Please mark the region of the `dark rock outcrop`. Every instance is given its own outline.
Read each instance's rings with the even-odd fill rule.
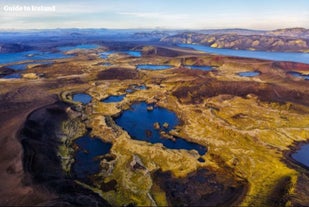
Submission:
[[[0,78],[13,73],[16,72],[14,70],[9,68],[3,67],[1,67],[0,70]]]
[[[72,178],[63,171],[61,164],[61,159],[58,155],[57,151],[60,144],[61,144],[59,136],[61,136],[61,123],[68,118],[66,110],[69,105],[62,102],[59,102],[36,110],[29,115],[20,133],[20,141],[24,149],[23,164],[26,175],[24,182],[29,184],[42,186],[57,195],[59,197],[39,205],[50,206],[111,206],[98,195],[90,190],[86,189],[74,182]]]
[[[234,177],[230,174],[226,173],[224,175],[219,173],[214,173],[207,169],[200,169],[196,172],[191,174],[186,177],[182,178],[174,178],[170,172],[156,172],[154,175],[154,179],[157,184],[166,192],[166,196],[170,206],[227,206],[234,205],[241,196],[246,190],[245,183],[244,181],[236,181]]]

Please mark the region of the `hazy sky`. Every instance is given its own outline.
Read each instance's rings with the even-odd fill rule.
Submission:
[[[151,28],[174,29],[198,29],[231,28],[270,29],[293,27],[304,27],[309,28],[309,0],[0,0],[0,29],[30,29],[53,28]],[[32,9],[32,6],[52,7],[52,11],[47,11],[43,12]]]

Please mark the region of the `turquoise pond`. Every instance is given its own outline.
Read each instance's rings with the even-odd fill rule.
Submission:
[[[201,45],[191,44],[180,44],[177,46],[185,48],[191,48],[200,51],[208,53],[216,54],[221,55],[232,56],[239,57],[252,58],[268,60],[279,61],[289,61],[296,62],[305,63],[309,64],[309,53],[279,52],[254,51],[246,50],[225,49],[215,48],[210,47]]]
[[[236,74],[240,76],[243,77],[255,77],[260,75],[260,72],[256,71],[248,71],[244,72],[240,72]]]
[[[184,65],[185,68],[192,69],[200,70],[205,71],[209,71],[213,70],[213,67],[211,66],[204,66],[190,65]]]
[[[309,75],[301,74],[303,73],[296,72],[290,71],[292,72],[288,72],[288,74],[292,75],[292,76],[306,80],[309,80]]]
[[[126,130],[133,139],[144,141],[152,143],[161,143],[167,148],[171,149],[175,149],[196,150],[200,155],[204,155],[207,151],[205,147],[195,143],[189,142],[182,138],[176,137],[175,141],[173,140],[161,137],[160,131],[168,132],[176,127],[180,122],[178,118],[175,113],[164,108],[151,105],[153,108],[153,110],[147,110],[148,104],[144,102],[133,104],[130,109],[123,111],[121,115],[115,119],[116,124]],[[155,129],[154,125],[157,121],[160,125],[160,129]],[[168,127],[163,127],[163,123],[168,123]]]
[[[74,94],[72,97],[72,100],[76,102],[80,102],[84,104],[87,104],[91,102],[92,101],[92,97],[89,95],[85,93],[76,93],[78,94]]]
[[[309,144],[305,144],[307,145],[303,145],[299,150],[294,153],[293,153],[291,157],[298,162],[305,166],[309,168]]]
[[[99,47],[99,45],[93,44],[79,44],[81,45],[69,46],[64,46],[56,48],[63,52],[66,52],[67,51],[80,49],[84,50],[95,49]]]
[[[107,103],[112,103],[121,102],[124,98],[126,95],[120,95],[116,96],[110,96],[105,99],[102,100],[102,102]]]
[[[137,65],[136,68],[140,70],[163,70],[172,68],[174,66],[168,65],[163,65],[147,64],[139,64],[141,65]]]
[[[76,151],[74,159],[75,159],[75,162],[73,163],[71,171],[74,177],[78,179],[87,180],[89,180],[89,176],[90,176],[99,172],[100,170],[100,161],[99,156],[101,156],[109,153],[112,146],[112,144],[105,142],[98,138],[93,138],[88,135],[85,135],[75,140],[74,143],[78,146],[78,150]]]
[[[141,57],[142,55],[140,51],[127,50],[125,51],[108,51],[101,53],[101,58],[104,58],[105,59],[109,57],[109,55],[117,53],[122,54],[126,54],[133,57]]]

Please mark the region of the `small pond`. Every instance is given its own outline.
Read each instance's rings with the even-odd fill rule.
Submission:
[[[172,68],[174,66],[168,65],[162,65],[146,64],[139,64],[141,65],[137,65],[137,69],[142,70],[163,70]]]
[[[297,72],[292,71],[287,73],[295,77],[304,79],[305,80],[309,80],[309,75],[307,75]]]
[[[307,145],[303,145],[299,150],[294,153],[293,153],[291,157],[298,162],[309,168],[309,144],[305,144]]]
[[[140,140],[152,143],[161,143],[167,148],[172,149],[176,149],[197,150],[200,155],[204,155],[207,151],[205,147],[195,143],[189,142],[184,139],[178,137],[174,140],[167,138],[163,138],[161,133],[167,133],[171,130],[175,128],[180,122],[175,113],[164,108],[150,105],[144,102],[132,104],[131,109],[130,109],[123,112],[120,116],[115,119],[115,122],[121,127],[128,132],[133,139]],[[155,128],[155,123],[157,123],[157,128]],[[152,107],[152,110],[149,110],[149,107]],[[169,124],[164,126],[165,123]]]
[[[255,77],[260,75],[260,72],[256,71],[248,71],[244,72],[240,72],[236,74],[240,76],[243,77]]]
[[[107,103],[121,102],[123,100],[126,95],[119,95],[117,96],[110,96],[105,99],[102,100],[102,102]]]
[[[92,101],[92,97],[89,95],[85,93],[76,93],[78,94],[74,94],[72,98],[72,100],[76,102],[80,102],[84,104],[87,104],[91,102]]]
[[[127,90],[126,88],[126,93],[132,93],[138,90],[145,90],[148,88],[144,85],[131,85]]]
[[[88,135],[78,138],[75,142],[75,143],[78,147],[78,151],[77,149],[75,156],[75,161],[72,167],[72,171],[75,176],[80,179],[87,179],[89,175],[90,176],[99,172],[100,168],[100,160],[98,157],[109,153],[112,146],[112,144],[108,143],[105,142],[98,138],[93,138]]]
[[[183,67],[190,69],[194,69],[198,70],[209,71],[213,70],[213,67],[211,66],[204,66],[190,65],[186,65]]]

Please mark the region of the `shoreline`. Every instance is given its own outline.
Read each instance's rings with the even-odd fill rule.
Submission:
[[[307,173],[309,176],[309,166],[307,166],[296,160],[292,158],[292,154],[296,153],[299,150],[305,145],[308,145],[309,143],[309,139],[305,141],[294,141],[292,145],[289,146],[289,150],[284,151],[283,154],[284,155],[283,157],[287,160],[283,160],[284,162],[288,161],[287,162],[286,164],[294,166],[295,165],[302,168],[303,169],[307,171],[308,171]]]

